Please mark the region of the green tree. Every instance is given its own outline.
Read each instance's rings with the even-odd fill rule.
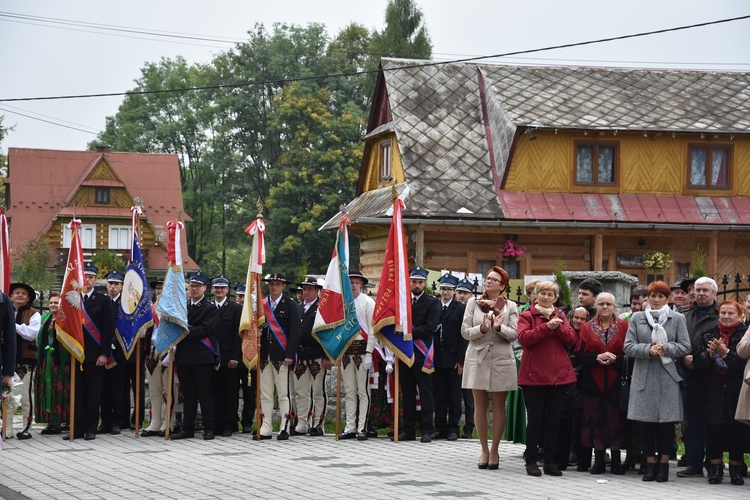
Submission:
[[[50,253],[49,248],[42,236],[34,240],[28,240],[26,247],[15,255],[13,266],[13,279],[17,282],[26,283],[36,290],[48,290],[54,282],[55,276],[53,272],[48,268],[52,257]]]
[[[422,59],[430,59],[432,52],[432,44],[423,17],[422,11],[413,0],[390,0],[386,8],[385,17],[385,26],[382,31],[373,33],[371,43],[372,53],[377,57],[392,57]]]
[[[5,182],[7,178],[8,172],[8,160],[6,154],[5,156],[0,148],[0,206],[5,206],[5,197],[6,193],[5,188]],[[1,145],[5,136],[10,129],[11,128],[3,128],[3,122],[4,116],[0,116],[0,143]]]
[[[109,251],[105,250],[97,252],[96,256],[92,260],[92,262],[99,270],[97,278],[103,279],[107,277],[109,273],[116,270],[124,274],[127,267],[125,262],[116,254]]]

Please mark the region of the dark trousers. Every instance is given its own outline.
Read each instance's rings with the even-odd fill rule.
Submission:
[[[471,389],[462,389],[464,405],[464,419],[465,417],[464,433],[471,434],[475,426],[474,421],[474,400],[473,393]]]
[[[131,394],[132,396],[132,401],[135,401],[136,375],[136,363],[126,363],[123,384],[123,407],[122,428],[128,428],[131,424],[135,425],[135,404],[133,404],[133,409],[131,414]],[[141,362],[140,369],[139,410],[139,421],[142,426],[145,414],[145,365]],[[131,360],[135,360],[136,353],[131,354]]]
[[[240,417],[240,421],[243,429],[251,427],[256,413],[256,404],[257,370],[255,366],[250,373],[244,363],[240,363],[238,367],[239,383],[242,391],[243,407]],[[248,386],[248,375],[250,378],[250,383]]]
[[[462,395],[461,384],[462,378],[454,367],[449,368],[436,368],[432,376],[433,391],[434,395],[435,421],[435,430],[443,434],[452,432],[458,435],[461,412],[461,399]]]
[[[669,455],[673,452],[673,448],[675,436],[675,427],[674,423],[643,422],[638,422],[643,442],[643,453],[644,457],[652,457],[658,452],[659,455]]]
[[[417,356],[412,367],[409,367],[399,359],[399,369],[400,383],[403,399],[403,432],[412,435],[416,434],[417,415],[416,404],[416,391],[419,386],[421,406],[421,434],[432,434],[433,428],[434,400],[431,375],[422,371],[423,361]]]
[[[544,464],[554,464],[560,429],[560,420],[563,406],[567,392],[568,385],[560,386],[522,386],[524,400],[526,405],[528,418],[526,438],[526,449],[523,456],[527,463],[535,463],[539,449],[540,442],[544,442]]]
[[[238,426],[239,388],[240,382],[238,368],[230,368],[226,366],[222,366],[218,371],[214,371],[213,377],[214,387],[213,389],[215,409],[215,424],[214,428],[217,434],[227,430],[234,432],[238,430]]]
[[[105,429],[109,430],[113,424],[121,427],[124,412],[123,401],[123,382],[125,378],[125,372],[126,366],[124,361],[120,361],[113,367],[109,369],[105,369],[102,376],[100,392],[101,391],[100,401],[101,405],[101,426]],[[88,366],[85,364],[84,369]]]
[[[699,467],[703,467],[705,456],[704,444],[703,409],[704,404],[700,380],[693,376],[688,379],[683,395],[684,407],[686,426],[684,430],[685,454],[689,466]]]
[[[746,442],[746,424],[741,423],[736,420],[732,420],[732,422],[721,425],[707,425],[705,434],[707,459],[722,459],[724,451],[728,451],[730,460],[739,461],[743,461],[743,454]]]
[[[178,364],[180,386],[184,401],[183,410],[183,430],[187,432],[194,432],[198,403],[200,401],[203,426],[204,430],[214,430],[214,419],[213,378],[214,368],[212,364]]]
[[[95,363],[83,363],[83,370],[78,369],[80,365],[76,361],[75,366],[76,373],[75,420],[74,427],[70,430],[74,438],[81,438],[86,433],[94,434],[96,431],[99,420],[99,412],[102,389],[102,382],[104,377],[105,369],[103,366],[96,366]]]

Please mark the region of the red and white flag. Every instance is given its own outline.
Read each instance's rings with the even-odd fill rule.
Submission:
[[[55,323],[55,327],[60,342],[78,362],[83,363],[84,359],[82,292],[85,283],[84,278],[84,267],[82,247],[80,237],[81,220],[73,219],[68,226],[71,232],[71,241],[66,270],[63,281],[60,306]]]

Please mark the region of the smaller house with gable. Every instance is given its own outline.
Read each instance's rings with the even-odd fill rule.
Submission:
[[[98,253],[105,250],[114,253],[127,263],[131,244],[131,209],[137,196],[142,200],[144,213],[140,220],[139,238],[147,277],[163,277],[167,269],[167,222],[181,216],[183,220],[190,220],[183,210],[179,163],[176,155],[112,152],[105,148],[89,151],[66,151],[38,149],[8,148],[8,177],[6,181],[6,201],[10,232],[11,259],[25,248],[28,241],[43,238],[53,256],[48,266],[62,279],[70,244],[70,231],[67,226],[74,216],[82,221],[81,238],[85,261],[90,262]],[[198,270],[197,264],[188,257],[186,237],[183,230],[181,243],[184,269]]]

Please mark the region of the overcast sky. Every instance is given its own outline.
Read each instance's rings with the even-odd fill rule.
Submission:
[[[331,37],[351,21],[382,30],[386,1],[310,0],[137,0],[119,1],[1,0],[0,5],[0,99],[125,91],[132,88],[144,63],[181,55],[191,62],[205,62],[243,39],[256,22],[269,26],[276,22],[304,25],[313,22],[325,24]],[[431,36],[434,60],[445,60],[469,56],[497,54],[611,37],[749,15],[750,2],[742,0],[631,0],[620,2],[569,0],[503,1],[493,0],[418,0]],[[597,65],[750,71],[750,19],[701,28],[569,49],[552,50],[520,58],[502,58],[505,64]],[[5,126],[15,126],[0,146],[5,152],[10,147],[82,150],[105,125],[105,117],[116,113],[122,97],[111,97],[50,101],[0,102]],[[157,39],[147,35],[119,33],[102,34],[101,30],[65,24],[69,21],[225,39],[230,43]],[[6,14],[46,17],[53,21],[11,19]],[[74,130],[38,120],[42,119],[82,130]]]

